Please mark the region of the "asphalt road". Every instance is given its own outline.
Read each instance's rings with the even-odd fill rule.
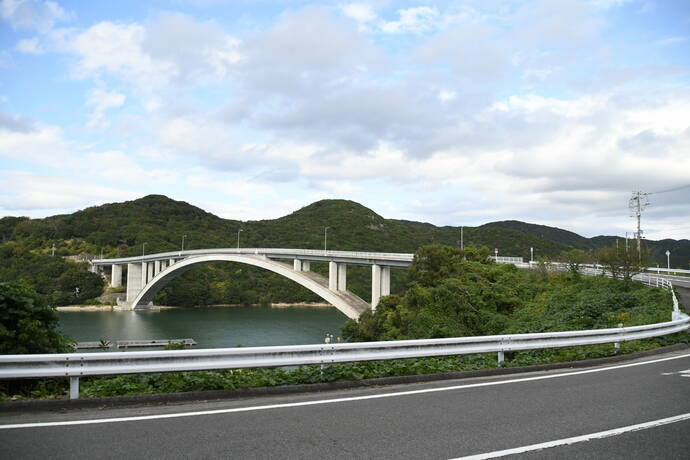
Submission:
[[[0,414],[0,458],[288,458],[301,459],[346,458],[445,459],[498,451],[622,428],[682,415],[684,420],[612,436],[518,454],[526,458],[690,458],[690,350],[633,361],[571,371],[557,371],[374,388],[172,405],[98,410],[76,410],[63,413],[34,412]],[[63,422],[84,423],[75,425],[54,425]],[[44,426],[26,425],[41,422]]]
[[[660,275],[660,277],[666,278],[670,280],[673,285],[679,287],[690,288],[690,277],[682,276],[664,275]]]

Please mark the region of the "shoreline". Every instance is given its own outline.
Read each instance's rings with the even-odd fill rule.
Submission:
[[[61,312],[106,311],[132,311],[131,309],[123,308],[116,305],[70,305],[66,306],[59,306],[55,307],[57,311]],[[142,311],[151,311],[181,309],[210,308],[216,308],[253,307],[261,307],[261,304],[215,304],[213,305],[191,307],[169,306],[159,306],[155,305],[150,308],[142,309]],[[273,308],[335,308],[330,304],[323,302],[307,302],[305,303],[273,303],[267,306]]]

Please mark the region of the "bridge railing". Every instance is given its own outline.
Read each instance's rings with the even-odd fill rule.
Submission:
[[[690,328],[690,317],[680,312],[671,283],[666,281],[657,281],[672,293],[674,301],[674,309],[671,321],[630,327],[528,334],[515,334],[437,339],[327,344],[191,350],[53,354],[19,355],[0,355],[0,379],[70,377],[70,399],[79,398],[79,378],[87,376],[245,368],[272,367],[399,359],[481,353],[498,353],[498,360],[502,363],[505,352],[614,343],[650,338],[685,331]]]
[[[498,263],[509,264],[523,264],[525,260],[521,257],[499,256],[489,256],[489,258],[494,260]]]
[[[331,258],[350,258],[354,259],[407,262],[412,262],[415,254],[407,253],[395,253],[371,252],[318,250],[310,249],[267,248],[214,248],[194,250],[175,251],[112,259],[95,259],[90,262],[95,265],[104,265],[128,263],[147,262],[157,260],[177,258],[199,255],[219,254],[270,255],[293,257],[297,258],[301,256],[306,257]]]

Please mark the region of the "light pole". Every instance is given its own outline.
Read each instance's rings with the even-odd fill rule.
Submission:
[[[185,239],[187,236],[188,235],[183,235],[182,237],[181,248],[181,252],[184,251],[184,245]]]
[[[239,229],[237,233],[237,246],[238,250],[240,246],[240,234],[243,230],[244,229]]]
[[[145,253],[145,247],[147,243],[145,241],[142,245],[142,260],[143,260]]]
[[[667,257],[667,267],[669,273],[670,271],[670,252],[668,249],[665,253]]]
[[[461,250],[464,250],[464,226],[461,226],[461,235],[460,246]]]
[[[330,227],[328,227],[328,226],[324,228],[324,251],[327,251],[327,232]]]
[[[534,260],[534,249],[532,246],[530,249],[530,262],[533,262]]]

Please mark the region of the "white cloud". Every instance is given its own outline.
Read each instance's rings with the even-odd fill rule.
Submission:
[[[69,19],[69,14],[56,3],[52,1],[28,0],[3,0],[0,4],[0,17],[9,22],[14,29],[32,29],[44,32],[49,30],[55,23]]]
[[[30,161],[45,164],[64,164],[72,159],[68,143],[64,138],[63,132],[59,127],[42,125],[34,126],[26,122],[22,122],[23,129],[19,129],[16,123],[10,129],[0,130],[0,158],[6,158],[18,161]]]
[[[109,92],[96,88],[91,91],[85,105],[92,108],[92,113],[90,114],[87,126],[95,128],[102,128],[108,126],[109,124],[105,118],[105,112],[109,109],[119,107],[124,104],[126,99],[125,95],[114,91]]]
[[[284,13],[270,29],[245,41],[243,49],[246,59],[243,60],[242,71],[246,85],[261,91],[269,91],[294,97],[298,96],[313,97],[315,90],[342,85],[357,78],[363,69],[378,65],[380,59],[374,47],[348,22],[336,17],[328,9],[316,7],[308,7],[295,12]],[[267,95],[261,92],[260,96],[265,99]]]
[[[139,192],[114,188],[92,183],[78,182],[66,177],[56,177],[20,172],[5,172],[0,175],[2,182],[8,186],[0,195],[0,210],[9,211],[12,215],[20,214],[24,215],[25,211],[34,212],[39,211],[43,213],[72,211],[89,206],[115,201],[121,201],[136,198]]]
[[[457,98],[457,92],[449,90],[440,90],[438,94],[438,99],[442,102],[448,102],[453,100]]]
[[[16,46],[16,50],[23,53],[37,55],[44,54],[45,50],[42,46],[38,38],[32,38],[30,39],[23,39],[18,42]]]
[[[654,42],[653,41],[653,45],[662,46],[666,46],[679,44],[687,42],[690,38],[686,36],[677,36],[675,37],[670,37],[658,40]]]
[[[63,46],[79,57],[74,69],[75,77],[88,78],[104,75],[114,75],[149,91],[163,87],[170,83],[188,85],[227,78],[240,57],[238,49],[239,41],[227,34],[214,22],[200,22],[181,14],[167,14],[147,26],[138,23],[122,24],[104,21],[63,39]]]
[[[375,12],[371,7],[372,6],[362,3],[350,3],[345,5],[341,6],[343,13],[347,16],[352,18],[361,23],[367,23],[374,20],[378,17]]]
[[[479,24],[464,24],[442,31],[425,42],[414,51],[414,55],[423,63],[437,63],[446,65],[459,76],[481,84],[504,77],[509,71],[511,67],[509,49],[512,45],[503,41],[495,28]]]
[[[102,73],[106,72],[140,80],[147,79],[152,79],[154,84],[159,83],[161,79],[155,77],[169,70],[166,66],[157,67],[151,58],[142,51],[141,44],[145,36],[145,28],[138,24],[118,24],[105,21],[97,24],[77,34],[65,44],[80,58],[75,67],[76,76],[82,78],[98,76]]]
[[[418,34],[432,30],[437,26],[437,22],[439,15],[439,11],[435,8],[424,6],[402,9],[397,11],[399,18],[397,21],[384,22],[379,26],[384,33],[393,34],[411,33]]]
[[[232,72],[234,65],[240,60],[239,41],[225,33],[221,27],[212,21],[201,22],[182,14],[165,14],[147,28],[141,49],[157,63],[165,63],[168,70],[168,78],[177,82],[187,83],[201,81],[210,78],[224,79]]]

